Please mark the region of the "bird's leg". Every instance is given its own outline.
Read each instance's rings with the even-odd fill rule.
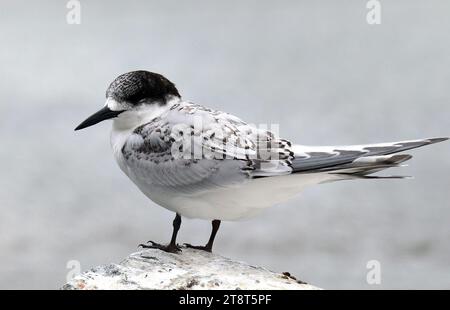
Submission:
[[[145,248],[150,248],[159,249],[168,252],[173,253],[180,252],[181,250],[179,246],[176,243],[177,234],[181,225],[181,216],[177,213],[175,218],[173,221],[173,231],[171,240],[169,244],[167,245],[163,245],[156,243],[152,241],[148,241],[147,243],[151,243],[151,245],[147,244],[139,244],[140,247]]]
[[[219,220],[213,220],[212,223],[212,230],[208,243],[204,246],[195,246],[188,244],[184,244],[186,247],[205,251],[210,252],[212,251],[213,243],[218,230],[220,226],[221,221]]]

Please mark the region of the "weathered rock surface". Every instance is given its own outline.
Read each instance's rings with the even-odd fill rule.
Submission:
[[[318,288],[293,278],[289,273],[276,273],[261,267],[257,267],[241,262],[222,257],[218,255],[191,249],[183,248],[183,252],[179,254],[167,253],[159,250],[149,249],[134,253],[118,264],[111,264],[96,267],[77,276],[63,286],[63,289],[182,289],[188,290],[199,289],[274,289],[307,290]]]

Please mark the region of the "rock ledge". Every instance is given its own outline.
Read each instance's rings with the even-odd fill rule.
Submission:
[[[183,248],[183,252],[179,254],[166,253],[160,250],[148,249],[139,252],[133,253],[119,264],[111,264],[96,267],[75,277],[61,288],[67,290],[92,289],[179,289],[183,290],[206,289],[278,289],[303,290],[320,289],[296,279],[288,273],[276,273],[261,267],[252,266],[242,262],[232,260],[218,255],[191,249]]]

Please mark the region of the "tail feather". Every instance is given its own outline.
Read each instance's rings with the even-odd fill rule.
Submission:
[[[331,174],[337,174],[344,177],[359,178],[405,178],[401,176],[378,177],[369,175],[388,168],[397,167],[402,163],[412,158],[410,154],[395,154],[400,152],[444,141],[449,138],[430,138],[430,139],[363,145],[319,147],[302,146],[298,145],[294,146],[295,159],[291,162],[294,173],[306,173],[327,172]]]

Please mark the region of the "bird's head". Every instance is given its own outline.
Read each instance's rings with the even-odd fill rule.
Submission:
[[[131,119],[149,110],[155,110],[165,105],[167,101],[173,98],[180,98],[179,93],[174,84],[163,76],[156,73],[145,71],[132,71],[119,76],[111,83],[106,92],[106,102],[103,108],[89,117],[74,129],[79,130],[96,124],[104,120],[120,117],[124,119]]]

